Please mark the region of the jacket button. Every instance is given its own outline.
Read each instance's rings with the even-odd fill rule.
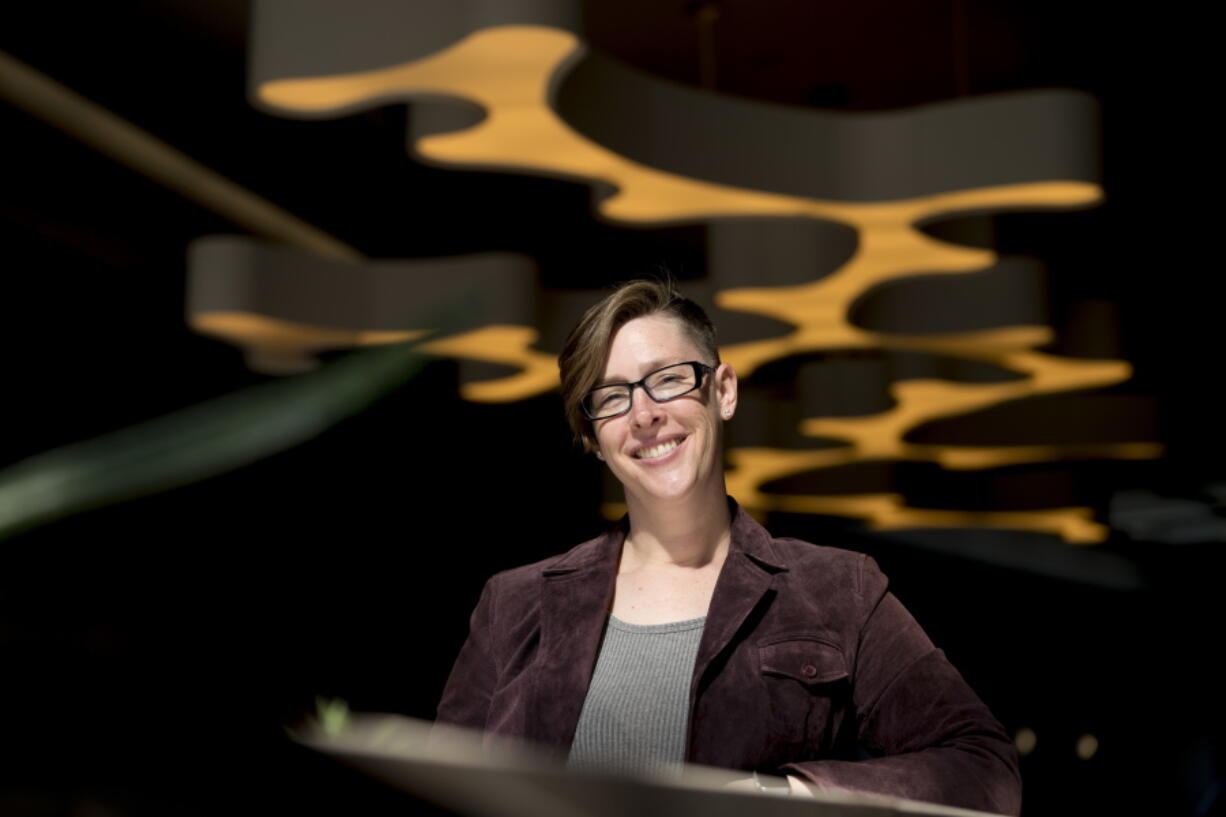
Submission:
[[[811,678],[817,675],[817,668],[812,664],[805,664],[802,668],[802,673],[807,677]]]

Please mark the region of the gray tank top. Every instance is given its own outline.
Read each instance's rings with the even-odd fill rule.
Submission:
[[[685,760],[690,684],[706,617],[657,625],[637,625],[624,622],[610,615],[585,702],[581,711],[567,764],[574,769],[619,773],[670,770]]]

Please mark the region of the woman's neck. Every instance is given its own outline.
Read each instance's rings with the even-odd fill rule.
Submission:
[[[698,496],[665,503],[643,502],[627,496],[630,526],[622,557],[623,567],[630,558],[638,565],[663,564],[699,568],[714,562],[722,564],[730,543],[730,517],[726,496],[721,486],[719,490],[705,491]]]

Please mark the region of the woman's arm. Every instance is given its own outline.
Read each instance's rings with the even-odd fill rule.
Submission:
[[[859,761],[818,761],[789,764],[782,771],[817,786],[861,790],[1006,814],[1017,814],[1020,809],[1020,780],[1015,749],[1004,730],[941,652],[935,648],[901,603],[886,590],[887,580],[870,558],[863,558],[857,591],[864,614],[853,670],[852,689],[860,745],[873,757]]]
[[[487,582],[470,619],[470,632],[455,662],[437,709],[436,722],[481,730],[485,728],[497,673],[492,651],[491,634],[495,611],[495,576]]]

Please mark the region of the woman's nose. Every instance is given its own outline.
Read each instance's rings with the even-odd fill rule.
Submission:
[[[631,399],[632,403],[630,414],[635,426],[646,427],[662,419],[663,415],[663,406],[650,398],[643,387],[632,389]]]

